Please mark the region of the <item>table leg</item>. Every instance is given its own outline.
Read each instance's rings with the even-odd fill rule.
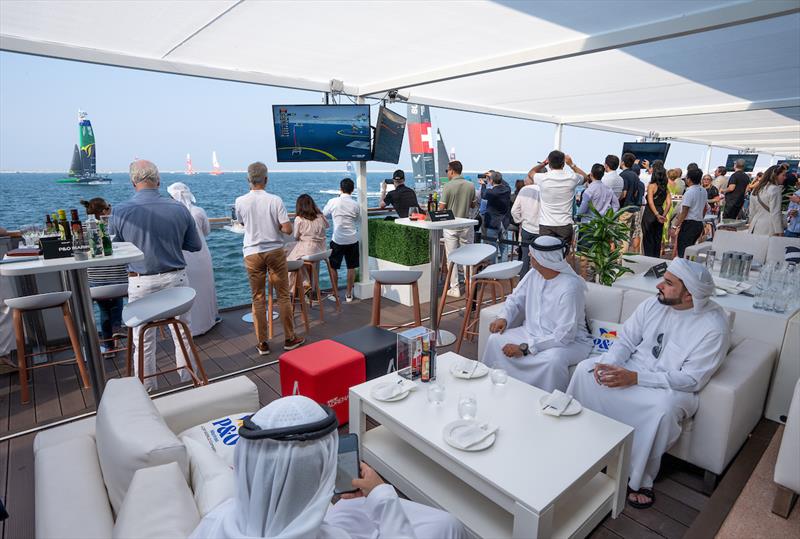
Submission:
[[[512,537],[516,539],[535,539],[542,538],[549,539],[552,535],[553,505],[547,507],[541,514],[537,514],[531,510],[523,506],[517,502],[514,508],[514,516]]]
[[[617,518],[623,511],[626,506],[628,476],[629,470],[629,464],[633,435],[632,433],[627,436],[625,440],[618,445],[616,454],[613,461],[609,465],[607,469],[607,475],[615,480],[615,494],[612,506],[612,517]]]
[[[47,333],[43,318],[42,311],[29,311],[23,318],[23,323],[25,326],[25,334],[31,347],[30,352],[36,353],[45,351],[47,347]],[[13,278],[17,291],[20,296],[35,295],[39,293],[36,275],[26,275]],[[38,355],[31,358],[31,364],[35,365],[47,362],[49,355]]]
[[[430,329],[436,332],[437,336],[437,347],[448,346],[455,342],[455,335],[450,332],[443,330],[439,330],[438,319],[439,279],[438,279],[440,259],[439,255],[440,241],[442,237],[442,229],[430,229],[430,278],[431,284],[429,294],[430,316]]]
[[[87,363],[92,385],[92,389],[95,400],[95,405],[98,406],[106,384],[106,375],[102,355],[100,351],[100,344],[94,317],[93,303],[91,297],[86,269],[77,269],[64,272],[66,282],[72,292],[71,305],[79,334],[84,357]]]
[[[348,397],[349,405],[349,421],[348,425],[350,434],[351,433],[358,435],[359,445],[362,443],[364,435],[366,431],[365,416],[363,412],[362,403],[360,398],[355,396],[351,390]]]

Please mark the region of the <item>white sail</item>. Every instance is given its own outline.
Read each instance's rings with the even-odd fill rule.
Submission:
[[[212,151],[212,169],[211,174],[216,175],[222,174],[219,161],[218,162],[216,151]]]
[[[187,153],[186,158],[186,167],[185,174],[187,175],[191,175],[195,174],[195,170],[194,172],[190,154]]]

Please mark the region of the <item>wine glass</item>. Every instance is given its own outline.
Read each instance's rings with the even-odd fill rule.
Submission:
[[[458,408],[459,417],[464,420],[475,420],[477,413],[477,399],[475,394],[471,392],[463,392],[459,395]]]
[[[413,220],[415,218],[412,216],[419,213],[419,208],[414,206],[408,208],[408,217]]]
[[[438,382],[431,382],[428,386],[427,391],[427,395],[428,401],[432,403],[437,405],[441,404],[444,400],[445,396],[445,386]]]

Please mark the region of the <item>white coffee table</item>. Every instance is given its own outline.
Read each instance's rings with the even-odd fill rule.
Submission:
[[[491,538],[584,537],[611,512],[615,519],[624,508],[633,428],[588,410],[574,416],[557,418],[541,414],[538,403],[543,391],[511,378],[505,386],[493,386],[488,376],[471,380],[457,379],[449,373],[450,364],[461,357],[450,351],[438,357],[438,380],[445,385],[445,401],[438,405],[428,402],[426,392],[427,384],[422,384],[405,399],[397,402],[381,402],[371,397],[370,390],[375,384],[399,378],[395,373],[352,387],[349,394],[350,431],[359,434],[362,459],[412,500],[446,510],[461,521],[474,536]],[[485,451],[467,452],[453,448],[443,440],[444,425],[458,419],[457,406],[458,396],[461,391],[475,392],[478,402],[477,420],[499,426],[495,443]],[[368,414],[382,425],[366,432],[365,419]]]

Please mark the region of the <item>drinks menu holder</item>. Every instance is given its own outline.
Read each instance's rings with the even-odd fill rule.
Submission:
[[[62,240],[58,237],[52,238],[41,238],[40,242],[43,259],[65,258],[73,256],[71,241]]]
[[[397,372],[400,376],[412,380],[421,379],[428,382],[432,377],[430,372],[435,372],[435,366],[431,364],[431,358],[432,342],[435,346],[434,332],[424,327],[416,327],[397,334]]]
[[[455,218],[452,210],[437,210],[429,212],[430,222],[436,222],[450,220],[454,220]]]
[[[644,275],[648,277],[654,277],[659,278],[663,277],[667,269],[667,263],[663,262],[655,265],[650,268]]]

